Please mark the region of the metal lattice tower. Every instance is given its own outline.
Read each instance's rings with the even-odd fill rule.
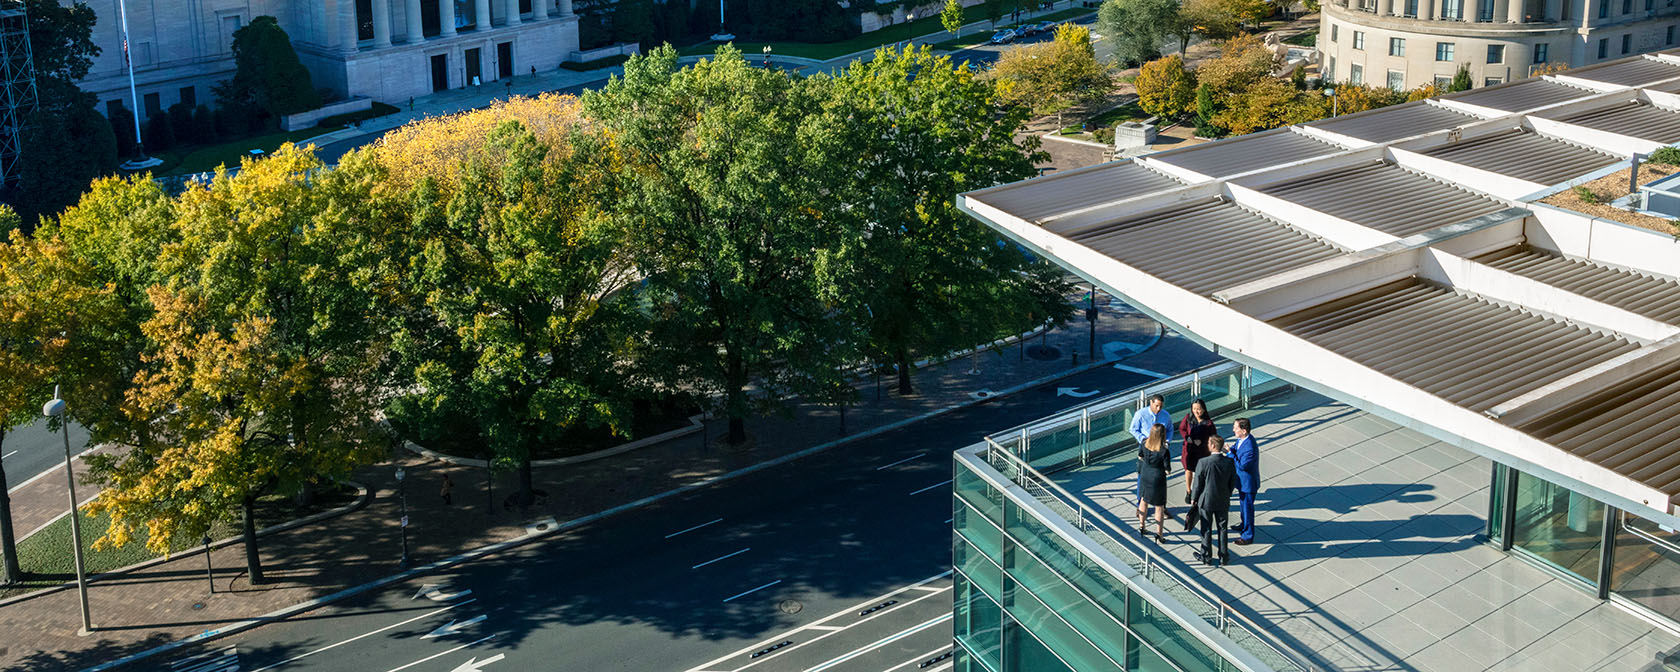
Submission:
[[[21,136],[25,120],[38,104],[36,81],[25,5],[18,0],[0,0],[0,183],[8,186],[16,183],[21,152]]]

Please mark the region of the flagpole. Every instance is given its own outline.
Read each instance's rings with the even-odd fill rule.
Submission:
[[[161,160],[147,157],[144,150],[139,114],[141,109],[134,74],[126,12],[126,0],[118,0],[121,19],[122,48],[130,86],[134,110],[132,114],[136,139],[136,151],[138,155],[122,165],[125,170],[138,170],[162,164]]]

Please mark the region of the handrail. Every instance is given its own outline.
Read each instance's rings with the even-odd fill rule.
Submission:
[[[1138,395],[1153,388],[1170,387],[1225,369],[1241,369],[1243,365],[1238,362],[1226,360],[1200,367],[1184,373],[1155,380],[1098,398],[1081,404],[1080,408],[1088,410],[1106,410],[1105,404],[1112,405],[1126,398],[1137,399]],[[1065,413],[1058,413],[1051,416],[1022,423],[1004,430],[992,433],[988,437],[1018,434],[1022,431],[1062,423]]]
[[[1220,599],[1198,579],[1181,573],[1144,544],[1130,538],[1131,533],[1116,525],[1084,503],[1019,457],[987,437],[988,452],[1001,456],[1039,485],[1052,492],[1060,502],[1077,513],[1083,534],[1084,522],[1089,521],[1117,541],[1124,540],[1129,546],[1128,550],[1144,561],[1146,578],[1153,571],[1158,570],[1165,573],[1214,610],[1219,620],[1215,625],[1224,633],[1227,625],[1235,625],[1280,658],[1293,664],[1302,672],[1313,670],[1312,666],[1293,654],[1284,650],[1259,634],[1263,629],[1260,625],[1233,610],[1230,605]]]
[[[1626,512],[1622,512],[1620,526],[1623,530],[1628,532],[1659,546],[1663,547],[1673,553],[1680,554],[1680,546],[1671,541],[1665,540],[1650,533],[1628,524],[1628,520],[1631,516]]]

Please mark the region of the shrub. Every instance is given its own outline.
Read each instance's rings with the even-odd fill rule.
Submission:
[[[1655,163],[1676,166],[1680,166],[1680,147],[1669,146],[1661,148],[1651,153],[1646,160],[1651,163]]]
[[[168,114],[158,114],[150,117],[146,123],[144,142],[148,150],[167,150],[176,145],[176,139]]]
[[[339,127],[399,112],[400,110],[394,106],[375,101],[370,109],[361,111],[329,116],[319,121],[318,127]]]
[[[219,135],[216,123],[216,117],[210,106],[200,104],[193,110],[192,119],[192,124],[195,129],[194,135],[198,142],[207,143],[215,142]]]
[[[194,124],[192,107],[183,102],[179,102],[168,109],[168,119],[176,142],[180,144],[189,144],[203,141],[199,136],[198,129]]]
[[[1599,204],[1601,201],[1597,194],[1584,186],[1575,186],[1572,191],[1580,200],[1588,204]]]
[[[1182,59],[1175,54],[1149,62],[1143,66],[1135,82],[1138,95],[1138,104],[1149,114],[1166,119],[1174,119],[1193,109],[1196,104],[1196,85],[1193,75],[1185,69]]]
[[[618,55],[579,63],[570,61],[562,62],[559,66],[565,69],[582,72],[594,70],[621,65],[627,61],[629,57],[625,55]]]
[[[135,154],[136,144],[134,117],[126,108],[117,108],[110,116],[110,123],[117,142],[117,157],[131,157]]]

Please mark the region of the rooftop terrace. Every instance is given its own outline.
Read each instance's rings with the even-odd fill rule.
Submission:
[[[1258,503],[1255,545],[1233,548],[1234,564],[1207,570],[1189,557],[1198,541],[1192,534],[1171,533],[1164,548],[1187,572],[1198,572],[1219,598],[1267,629],[1272,637],[1326,669],[1371,671],[1566,670],[1617,672],[1643,669],[1680,645],[1679,638],[1594,597],[1591,593],[1484,543],[1491,465],[1483,458],[1312,393],[1297,390],[1248,409],[1261,445],[1263,484]],[[1050,476],[1086,504],[1110,510],[1113,522],[1126,529],[1135,526],[1135,453],[1125,452]],[[1182,488],[1182,471],[1174,473],[1170,492]]]

